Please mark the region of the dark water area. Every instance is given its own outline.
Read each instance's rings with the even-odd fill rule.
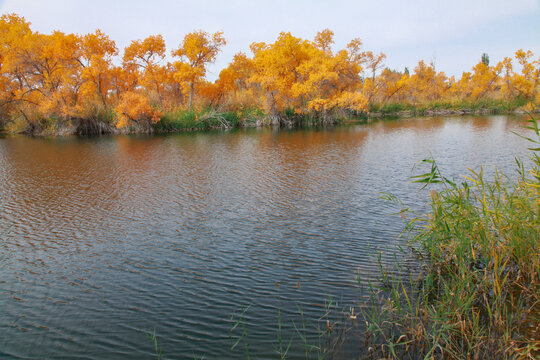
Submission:
[[[457,179],[470,168],[484,167],[486,175],[494,172],[494,166],[510,175],[514,174],[514,156],[527,157],[526,142],[511,132],[524,133],[520,116],[420,118],[318,129],[275,130],[269,128],[162,136],[117,136],[90,138],[52,138],[0,137],[0,359],[98,359],[155,358],[153,346],[146,333],[155,331],[165,359],[192,359],[204,355],[206,359],[243,357],[248,342],[251,358],[279,358],[278,318],[282,320],[284,348],[294,335],[289,358],[305,358],[305,351],[295,329],[303,327],[299,308],[305,315],[306,334],[315,339],[317,322],[331,302],[338,311],[357,306],[366,295],[367,282],[378,277],[378,256],[387,265],[406,258],[398,250],[405,220],[389,214],[397,210],[395,205],[380,198],[380,191],[394,194],[414,210],[427,210],[428,192],[408,182],[408,177],[425,169],[411,167],[418,161],[432,154],[445,176]],[[361,351],[362,345],[349,341],[338,355],[349,359]],[[248,306],[238,326],[233,329],[239,314]],[[246,328],[247,337],[231,350]]]

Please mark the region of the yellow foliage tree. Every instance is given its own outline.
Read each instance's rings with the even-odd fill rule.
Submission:
[[[23,49],[22,44],[26,38],[32,35],[30,24],[25,19],[14,14],[5,14],[0,17],[0,110],[3,117],[7,117],[15,108],[23,102],[29,101],[29,94],[32,90],[28,88],[30,84],[26,80],[19,66],[19,57]]]
[[[262,43],[258,43],[252,44],[251,48],[254,53],[254,72],[250,80],[252,83],[256,83],[261,89],[266,99],[265,106],[269,114],[270,121],[275,124],[279,124],[282,120],[278,112],[287,106],[294,107],[295,92],[292,87],[298,80],[300,75],[297,69],[300,65],[310,57],[309,51],[312,46],[309,42],[293,36],[289,33],[282,32],[275,43],[269,45]]]
[[[420,103],[441,100],[449,88],[448,79],[444,73],[442,72],[437,73],[433,63],[426,65],[424,61],[420,61],[414,70],[414,73],[408,78],[407,85],[409,92],[410,101],[414,103]]]
[[[409,74],[405,73],[401,73],[397,71],[393,71],[389,69],[384,69],[379,77],[380,88],[379,90],[381,98],[381,103],[387,103],[391,101],[395,101],[398,102],[406,100],[406,95],[402,95],[407,92],[408,88],[407,89],[408,84]]]
[[[256,107],[258,104],[258,97],[256,94],[257,91],[250,81],[254,71],[254,63],[252,59],[248,58],[246,54],[240,52],[234,56],[233,61],[226,68],[222,70],[216,83],[219,100],[226,103],[229,108],[234,109],[249,107]]]
[[[495,90],[497,86],[497,82],[501,68],[500,64],[495,67],[491,67],[484,62],[485,61],[481,61],[473,67],[473,73],[470,80],[471,92],[471,97],[476,100],[485,97],[491,93]]]
[[[533,100],[537,98],[539,92],[540,78],[540,59],[533,61],[533,53],[530,51],[525,51],[521,49],[515,52],[515,57],[521,66],[521,73],[515,73],[513,76],[512,81],[514,89],[518,91],[518,96],[528,100]]]
[[[164,89],[163,88],[164,84],[167,83],[168,72],[168,68],[159,64],[164,60],[166,52],[166,47],[164,39],[161,35],[149,36],[143,40],[138,40],[132,41],[130,45],[125,48],[123,57],[124,71],[134,73],[138,79],[138,85],[142,86],[150,93],[154,92],[158,97],[157,101],[161,103]]]
[[[94,33],[88,34],[80,38],[80,46],[78,60],[82,67],[81,78],[83,82],[81,86],[80,91],[83,96],[91,101],[93,97],[97,97],[105,109],[108,105],[107,97],[110,89],[112,90],[114,77],[112,59],[118,52],[115,42],[112,40],[100,30],[96,30]]]
[[[188,106],[191,108],[195,91],[195,87],[202,81],[206,74],[206,69],[208,64],[214,62],[221,48],[227,43],[223,36],[223,32],[217,32],[212,35],[200,30],[187,34],[184,38],[178,49],[173,51],[172,55],[180,58],[180,60],[174,63],[175,68],[174,79],[183,85],[185,89],[189,94]]]

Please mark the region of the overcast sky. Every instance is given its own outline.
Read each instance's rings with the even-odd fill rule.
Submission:
[[[450,75],[460,76],[463,71],[469,71],[483,52],[488,52],[492,64],[522,48],[532,50],[537,59],[540,55],[540,0],[449,0],[445,1],[427,0],[418,1],[410,0],[342,0],[325,1],[321,0],[194,0],[188,1],[144,0],[0,0],[1,13],[17,13],[32,23],[32,29],[44,33],[59,30],[70,33],[87,33],[99,28],[115,40],[120,51],[132,40],[155,34],[163,34],[169,50],[178,46],[185,34],[197,29],[213,32],[223,30],[228,43],[210,70],[209,79],[213,80],[239,50],[248,53],[251,42],[273,42],[281,31],[290,31],[293,35],[312,40],[318,31],[328,28],[335,32],[335,50],[344,48],[351,39],[358,37],[363,41],[365,50],[387,53],[387,67],[400,70],[407,66],[412,70],[419,60],[435,61],[436,67]]]

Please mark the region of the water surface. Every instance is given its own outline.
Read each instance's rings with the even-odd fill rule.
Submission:
[[[96,138],[53,138],[7,137],[0,140],[0,358],[153,358],[153,346],[145,335],[155,329],[165,358],[192,358],[203,355],[208,359],[241,356],[245,342],[231,350],[243,327],[233,328],[231,316],[250,306],[243,316],[249,339],[249,353],[255,358],[276,358],[278,317],[282,318],[285,342],[301,324],[298,307],[310,318],[322,317],[331,296],[343,310],[356,305],[365,293],[366,281],[377,277],[379,253],[384,263],[394,263],[404,219],[387,215],[397,208],[379,198],[381,192],[392,192],[414,209],[425,209],[426,192],[417,192],[419,186],[407,182],[414,164],[431,153],[447,177],[456,177],[482,165],[491,174],[495,166],[513,174],[514,155],[526,156],[526,143],[510,131],[521,132],[518,117],[492,116],[406,119],[320,129],[283,130],[259,129],[163,136],[116,136]],[[294,345],[289,354],[294,358],[304,356],[302,347]],[[341,354],[350,358],[360,345],[351,344]]]

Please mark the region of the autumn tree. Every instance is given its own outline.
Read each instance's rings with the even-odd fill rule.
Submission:
[[[78,61],[82,67],[81,76],[83,83],[80,91],[84,97],[97,97],[105,109],[108,105],[107,99],[109,91],[113,89],[113,84],[114,76],[112,60],[114,56],[118,54],[115,42],[112,40],[100,30],[97,30],[93,33],[85,35],[80,38],[80,44]]]
[[[513,69],[512,58],[506,56],[500,63],[501,70],[502,74],[500,81],[500,86],[501,86],[500,90],[503,97],[506,101],[510,101],[512,99],[516,97],[517,91],[514,87],[513,80],[513,76],[514,74]]]
[[[12,65],[13,74],[18,80],[20,85],[17,97],[19,106],[17,110],[30,126],[34,126],[36,118],[48,117],[55,115],[63,118],[72,116],[74,108],[78,100],[78,92],[82,82],[80,74],[80,67],[76,58],[79,46],[77,37],[72,34],[66,34],[56,31],[49,35],[34,33],[28,33],[15,48],[10,49],[14,57]]]
[[[192,107],[193,100],[196,86],[205,78],[208,64],[213,63],[222,47],[227,43],[223,36],[223,32],[217,32],[212,35],[206,32],[200,30],[187,34],[184,38],[178,49],[173,51],[172,55],[181,59],[174,63],[175,70],[174,79],[183,85],[185,89],[189,94],[188,107]]]
[[[265,107],[269,114],[270,121],[275,124],[290,121],[281,117],[280,112],[286,108],[291,108],[298,112],[311,113],[323,121],[332,121],[331,112],[337,109],[348,109],[354,111],[360,111],[365,109],[365,99],[358,89],[361,84],[359,75],[362,70],[361,40],[355,38],[347,48],[334,54],[331,48],[333,41],[333,32],[327,29],[318,33],[312,42],[295,37],[288,33],[281,33],[273,44],[257,43],[252,43],[251,48],[254,55],[253,61],[254,71],[250,81],[259,87],[265,97]]]
[[[117,102],[121,95],[125,92],[131,91],[135,91],[137,84],[139,80],[138,73],[125,68],[124,66],[114,66],[110,69],[111,85],[111,92]]]
[[[217,91],[217,95],[219,99],[226,99],[227,105],[233,108],[237,106],[244,107],[253,107],[258,106],[258,93],[257,88],[249,81],[254,72],[254,63],[252,59],[248,58],[246,54],[241,52],[235,55],[231,63],[224,69],[220,72],[218,80],[216,81]]]
[[[339,109],[357,111],[365,110],[367,100],[359,90],[360,81],[359,74],[361,68],[356,62],[352,61],[349,52],[345,50],[339,51],[336,55],[332,52],[329,44],[333,43],[333,33],[327,29],[317,34],[313,43],[315,45],[309,48],[309,58],[298,67],[299,80],[293,87],[295,93],[303,102],[307,102],[307,109],[316,113],[323,122],[334,121],[329,112]]]
[[[471,79],[472,75],[471,72],[463,72],[459,80],[453,83],[451,87],[450,92],[454,98],[462,100],[470,97],[472,93]]]
[[[0,17],[0,109],[2,116],[2,122],[6,121],[9,114],[16,106],[17,104],[28,100],[29,94],[32,90],[28,86],[23,69],[20,69],[20,56],[24,47],[23,44],[28,37],[32,36],[30,25],[25,19],[14,14],[5,14]]]
[[[163,91],[163,87],[167,80],[167,67],[160,64],[165,59],[166,49],[165,41],[161,35],[153,35],[141,40],[132,41],[130,45],[125,48],[123,58],[124,72],[132,72],[136,74],[138,78],[138,85],[142,86],[150,93],[155,92],[158,98],[158,102],[162,103]]]
[[[317,33],[314,40],[314,45],[315,43],[316,47],[328,54],[331,54],[332,50],[331,47],[334,42],[334,32],[328,29],[326,29]]]
[[[364,65],[363,67],[369,72],[364,81],[363,92],[367,98],[369,103],[372,103],[379,92],[379,88],[381,87],[381,80],[376,78],[377,73],[380,69],[384,67],[384,60],[386,59],[386,55],[382,52],[377,55],[370,51],[362,52],[362,58],[361,60]]]
[[[448,80],[444,72],[436,72],[434,64],[430,63],[428,66],[422,59],[414,69],[414,73],[408,78],[407,87],[409,90],[410,101],[414,103],[419,103],[440,100],[444,96],[446,91],[449,90]]]
[[[280,124],[283,120],[280,115],[280,111],[287,106],[292,107],[296,105],[294,101],[296,97],[296,92],[293,88],[294,84],[299,80],[299,75],[298,68],[302,63],[310,58],[310,48],[312,45],[307,41],[293,36],[289,33],[281,32],[274,44],[255,43],[250,46],[254,55],[254,71],[251,81],[260,87],[266,99],[265,107],[268,112],[270,121],[274,124]]]
[[[514,74],[512,81],[514,89],[518,92],[518,96],[528,100],[532,100],[536,98],[539,92],[540,78],[540,59],[536,60],[532,60],[534,54],[530,51],[525,51],[521,49],[515,52],[515,57],[520,65],[521,67],[521,72]]]
[[[497,87],[497,82],[501,70],[501,66],[499,65],[492,67],[488,66],[482,61],[473,68],[473,74],[471,80],[473,88],[472,95],[473,99],[478,99],[483,97],[495,91]]]
[[[406,93],[408,84],[409,74],[391,70],[386,67],[379,76],[379,82],[380,86],[379,91],[381,98],[381,103],[387,103],[393,101],[398,102],[406,100]]]

